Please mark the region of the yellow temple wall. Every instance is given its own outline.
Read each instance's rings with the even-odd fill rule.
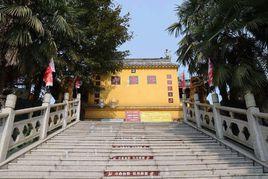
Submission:
[[[137,110],[140,111],[141,115],[141,122],[172,122],[181,119],[182,115],[182,108],[178,108],[178,109],[141,109]],[[86,112],[86,118],[87,120],[110,119],[124,119],[125,117],[125,109],[101,109],[97,109],[89,108]]]
[[[169,116],[169,120],[176,120],[182,117],[181,103],[179,99],[178,79],[177,74],[179,69],[172,67],[168,67],[164,68],[137,68],[135,73],[132,73],[132,69],[124,69],[116,74],[109,75],[105,76],[101,76],[101,86],[104,90],[100,91],[100,99],[103,99],[105,106],[103,110],[97,107],[93,107],[94,103],[94,94],[89,95],[88,103],[90,107],[86,111],[86,119],[100,119],[104,118],[119,119],[117,118],[125,119],[125,112],[133,110],[136,111],[140,111],[142,117],[147,123],[146,119],[150,118],[156,118],[158,114],[158,116],[162,116],[163,120]],[[121,81],[120,85],[111,85],[111,76],[119,76]],[[138,76],[139,80],[138,84],[129,84],[129,76]],[[147,80],[147,76],[152,76],[150,75],[156,76],[156,84],[148,84]],[[117,105],[115,109],[110,108],[109,105],[112,101],[116,101]],[[172,86],[173,97],[168,97],[168,92],[172,92],[168,88],[168,86]],[[169,103],[169,98],[173,98],[173,103]],[[171,75],[171,79],[167,79],[167,75]],[[172,80],[172,84],[168,84],[168,80]]]

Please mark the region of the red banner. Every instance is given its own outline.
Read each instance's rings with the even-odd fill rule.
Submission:
[[[159,176],[160,172],[161,171],[105,171],[104,174],[105,177],[109,177],[120,176],[124,177],[125,176]]]
[[[126,122],[140,122],[140,111],[126,111],[125,113],[126,117],[126,119],[125,117]]]
[[[155,158],[152,156],[114,156],[109,159],[113,160],[152,160]]]
[[[209,59],[208,74],[208,82],[209,86],[213,86],[213,65],[210,59]]]
[[[116,148],[127,148],[125,149],[132,148],[148,148],[151,146],[143,145],[133,145],[135,146],[127,145],[114,145],[111,147]]]

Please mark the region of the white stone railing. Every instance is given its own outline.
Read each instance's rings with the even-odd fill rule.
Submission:
[[[256,107],[254,98],[251,93],[246,95],[245,98],[247,106],[247,109],[243,109],[221,106],[220,106],[217,94],[212,94],[213,100],[213,105],[206,104],[200,103],[197,94],[195,96],[195,102],[186,101],[186,100],[183,101],[184,121],[188,123],[194,124],[197,128],[204,129],[210,132],[215,134],[218,139],[223,140],[227,139],[232,141],[240,146],[243,145],[253,150],[256,158],[261,161],[268,161],[268,113],[261,113],[257,107]]]
[[[80,120],[81,98],[80,94],[77,95],[77,98],[72,101],[69,101],[69,94],[65,93],[64,99],[63,103],[54,104],[50,104],[51,96],[50,94],[45,94],[42,106],[31,108],[24,109],[20,110],[15,110],[16,101],[17,97],[14,95],[9,95],[6,100],[5,107],[0,114],[0,163],[6,160],[8,153],[12,150],[17,150],[23,148],[23,146],[36,141],[46,139],[48,135],[59,129],[63,129],[73,122]]]

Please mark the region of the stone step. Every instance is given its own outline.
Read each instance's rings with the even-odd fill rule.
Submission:
[[[160,171],[160,175],[162,176],[175,175],[175,174],[180,175],[203,175],[201,174],[210,175],[226,175],[235,174],[237,175],[253,173],[258,173],[262,172],[262,168],[260,167],[254,167],[250,166],[250,167],[246,166],[242,167],[236,167],[224,169],[208,169],[204,170],[203,168],[181,168],[183,169],[178,168],[173,170],[168,170],[162,171],[158,169],[157,170],[157,166],[135,166],[131,167],[127,166],[127,167],[122,166],[118,167],[116,166],[114,167],[106,167],[108,168],[104,171]],[[99,167],[100,168],[94,167],[96,168],[83,167],[79,168],[79,167],[71,169],[71,167],[67,167],[67,169],[61,169],[59,165],[56,169],[54,166],[49,166],[41,167],[43,166],[28,167],[20,166],[22,167],[13,168],[9,168],[8,171],[13,172],[25,172],[29,171],[34,172],[67,172],[88,173],[88,172],[95,173],[103,173],[105,167],[103,167],[103,169]],[[1,170],[0,174],[5,171],[6,170]]]
[[[38,156],[42,157],[51,156],[62,156],[67,158],[70,157],[81,157],[86,156],[84,157],[99,156],[125,156],[138,155],[147,156],[152,155],[156,157],[161,157],[168,156],[166,157],[173,156],[215,156],[232,155],[237,156],[237,154],[229,152],[230,151],[224,151],[220,153],[218,152],[172,152],[167,153],[161,152],[162,153],[154,152],[147,151],[149,152],[143,151],[131,151],[133,152],[126,151],[120,152],[116,151],[106,152],[93,152],[83,153],[67,152],[67,151],[63,153],[54,153],[50,154],[44,153],[37,153],[25,154],[25,157],[29,157]]]
[[[258,165],[254,166],[252,161],[246,158],[237,155],[237,153],[221,145],[213,139],[190,127],[184,124],[179,123],[164,123],[158,124],[146,123],[122,123],[80,122],[34,149],[30,152],[8,164],[8,169],[4,169],[0,170],[0,178],[87,178],[116,178],[125,179],[135,178],[140,179],[163,178],[167,179],[182,178],[231,178],[235,177],[256,178],[268,177],[263,174],[262,167]],[[159,172],[159,176],[151,177],[152,176],[104,177],[104,173],[109,172],[142,172],[148,172],[152,171]],[[153,156],[153,158],[144,159],[140,159],[141,156],[148,157]],[[135,160],[129,159],[133,156]],[[127,148],[117,148],[124,146]],[[135,148],[128,148],[131,146]]]
[[[149,140],[168,140],[166,141],[175,140],[187,141],[198,140],[213,140],[212,138],[204,136],[199,136],[201,135],[195,136],[189,136],[186,138],[182,136],[160,136],[158,137],[154,136],[150,136],[145,134],[143,135],[134,135],[136,136],[130,135],[120,135],[110,136],[98,136],[84,135],[72,137],[70,136],[59,136],[56,138],[54,140],[63,140],[67,139],[71,141],[74,140],[80,139],[82,141],[86,141],[91,140],[96,141],[94,140],[99,140],[103,141],[108,140],[125,140],[129,139],[144,140],[144,139]],[[69,135],[73,135],[75,134],[71,134]],[[51,140],[53,141],[53,139]]]
[[[122,141],[134,140],[138,141],[139,140],[155,141],[160,141],[158,140],[165,141],[174,141],[187,142],[192,141],[190,142],[199,141],[210,141],[213,139],[207,138],[199,138],[195,137],[186,139],[184,139],[180,137],[162,137],[154,138],[141,136],[139,137],[135,136],[137,137],[128,136],[125,136],[121,137],[110,137],[112,138],[104,137],[84,137],[82,140],[81,137],[79,141],[83,142],[94,141],[105,141],[109,140],[116,141],[124,140]],[[58,140],[54,142],[61,142],[57,139],[62,139],[65,140],[65,138],[58,138],[56,139]],[[69,138],[70,142],[71,141],[73,140]],[[52,142],[54,141],[49,141]],[[75,141],[77,141],[76,139]]]
[[[200,170],[196,169],[184,171],[183,169],[182,171],[178,170],[162,171],[161,172],[161,176],[165,177],[168,176],[181,176],[186,175],[190,176],[197,175],[201,176],[204,175],[226,175],[224,176],[233,175],[241,175],[257,173],[262,173],[263,171],[261,168],[257,169],[254,167],[243,167],[245,168],[235,169],[236,168],[232,169],[231,168],[225,169],[213,170],[215,169]]]
[[[90,162],[85,163],[79,162],[69,162],[69,163],[62,161],[64,162],[53,162],[49,161],[45,162],[41,162],[37,161],[33,162],[25,162],[11,163],[9,164],[9,168],[14,168],[24,166],[24,167],[29,166],[29,167],[34,166],[56,166],[60,167],[64,166],[69,167],[100,167],[106,167],[112,166],[116,167],[127,166],[133,167],[134,166],[153,166],[157,163],[156,162],[152,160],[149,160],[145,161],[120,161]],[[201,168],[208,169],[206,168],[214,169],[212,168],[219,169],[231,167],[250,166],[252,166],[252,162],[248,162],[244,161],[243,162],[213,163],[213,164],[201,162],[197,162],[189,164],[190,163],[176,163],[158,162],[157,165],[160,169],[165,171],[166,169],[173,170],[177,169],[181,169],[185,167],[189,168],[190,167],[194,169],[195,168]]]
[[[232,151],[231,150],[219,148],[220,149],[207,149],[209,150],[203,149],[158,149],[152,148],[154,149],[148,148],[140,148],[136,149],[132,148],[131,149],[127,148],[126,149],[118,148],[108,148],[106,149],[96,149],[74,150],[70,150],[60,149],[62,150],[37,149],[30,152],[32,154],[39,155],[51,155],[52,152],[57,155],[60,154],[65,154],[66,152],[71,153],[81,153],[83,156],[83,154],[94,153],[105,153],[116,152],[120,153],[129,152],[147,152],[149,151],[153,153],[175,153],[173,152],[180,153],[202,153],[206,152],[219,153],[228,151]],[[51,153],[47,153],[50,152],[51,152]]]
[[[84,161],[105,160],[106,160],[110,158],[111,157],[105,156],[67,156],[69,157],[63,156],[29,156],[20,159],[27,160],[44,160],[42,161],[51,160],[68,160],[77,161],[75,160]],[[188,155],[189,156],[181,155],[168,155],[158,156],[154,156],[154,160],[182,160],[205,159],[226,159],[235,158],[238,156],[231,154],[229,155],[200,155],[196,156]],[[120,156],[122,156],[121,154]]]
[[[9,178],[18,178],[18,175],[20,179],[23,178],[27,179],[34,178],[34,179],[41,178],[63,178],[61,179],[70,178],[77,178],[75,179],[82,178],[95,179],[99,178],[99,179],[103,177],[103,172],[91,172],[87,171],[81,172],[60,171],[44,171],[46,172],[38,171],[18,171],[0,170],[0,178],[8,179]]]
[[[161,132],[153,133],[148,133],[146,132],[137,134],[136,132],[135,135],[132,131],[132,133],[125,133],[115,132],[111,133],[104,131],[106,132],[100,133],[89,133],[81,134],[79,135],[74,132],[67,134],[64,135],[60,134],[57,136],[61,138],[65,138],[69,137],[72,139],[78,137],[108,137],[106,138],[121,137],[127,136],[130,137],[136,137],[145,136],[155,138],[172,137],[176,137],[183,138],[183,136],[187,135],[187,138],[195,138],[193,137],[202,138],[209,138],[209,136],[206,136],[200,133],[188,133],[184,132],[178,133],[171,133],[173,134],[167,133],[159,133]],[[73,135],[74,133],[75,135],[75,136]]]
[[[208,175],[192,176],[180,176],[176,175],[172,176],[166,176],[163,178],[168,179],[178,179],[176,178],[185,179],[195,178],[198,179],[267,179],[268,175],[260,174],[245,174],[241,175],[231,175],[227,176],[221,175]],[[119,177],[108,177],[111,179],[119,179]],[[105,177],[104,177],[103,179],[109,179]],[[128,179],[130,179],[129,177]]]
[[[214,142],[183,142],[169,141],[171,142],[163,141],[161,144],[161,141],[153,141],[155,142],[149,141],[135,141],[131,140],[133,141],[107,141],[93,142],[81,143],[59,143],[58,144],[54,143],[47,143],[40,145],[43,147],[47,146],[48,148],[49,146],[51,147],[55,146],[60,147],[58,146],[69,147],[85,147],[94,145],[95,146],[102,146],[99,144],[111,145],[109,146],[116,145],[151,145],[149,146],[156,145],[160,146],[167,145],[172,145],[172,144],[176,146],[182,145],[184,146],[201,145],[219,145],[218,143]]]
[[[97,160],[82,161],[76,160],[78,161],[68,160],[38,160],[23,160],[23,158],[21,158],[16,162],[18,163],[10,163],[13,164],[34,165],[90,165],[88,166],[95,165],[148,165],[155,164],[156,160],[144,160],[146,161],[134,160],[123,161],[113,160],[108,160],[110,159],[95,161]],[[198,165],[202,164],[209,165],[231,164],[229,165],[236,164],[242,164],[240,165],[248,164],[252,166],[253,162],[247,159],[241,158],[232,158],[230,159],[224,159],[220,160],[216,159],[193,159],[185,161],[183,160],[179,161],[175,160],[168,160],[160,161],[162,160],[157,160],[157,165],[163,165],[167,166],[178,165]]]
[[[225,149],[223,146],[218,145],[204,146],[200,146],[196,145],[192,146],[182,145],[184,146],[172,145],[149,145],[150,150],[151,149],[168,150],[166,149],[175,150],[183,150],[187,151],[191,150],[193,151],[206,150],[214,150],[221,149],[225,150]],[[119,148],[112,148],[112,145],[99,145],[95,146],[93,145],[89,145],[91,146],[87,146],[87,148],[83,149],[70,149],[69,151],[75,150],[76,151],[93,150],[97,149],[98,150],[102,149],[103,150],[109,150],[114,149],[112,150],[116,150]],[[64,151],[66,150],[62,149],[44,148],[40,146],[33,150],[38,151],[51,151],[49,152],[56,151]],[[135,145],[130,145],[124,144],[119,146],[145,146],[140,144]],[[230,150],[228,149],[226,149],[226,150]],[[119,145],[115,145],[117,146]]]
[[[101,172],[105,170],[108,171],[166,171],[197,171],[195,170],[213,171],[222,170],[222,166],[217,166],[195,165],[194,167],[184,166],[166,166],[144,165],[138,165],[134,166],[128,165],[119,165],[97,166],[81,166],[75,165],[73,166],[69,165],[65,166],[67,165],[62,166],[62,165],[43,166],[39,166],[15,165],[9,165],[8,169],[11,171],[13,170],[18,171],[60,171],[62,170],[75,171],[79,172],[82,171]],[[261,167],[253,166],[244,166],[232,165],[228,166],[227,165],[223,166],[224,167],[226,167],[224,170],[241,170],[249,169],[262,170],[262,168]]]
[[[158,152],[144,151],[138,151],[130,152],[126,151],[122,152],[114,151],[102,153],[103,152],[93,152],[83,153],[67,152],[67,151],[63,153],[51,153],[50,155],[44,154],[46,155],[41,155],[37,154],[37,156],[35,153],[25,154],[25,157],[31,158],[32,157],[36,157],[40,156],[41,157],[63,156],[67,158],[72,157],[82,157],[101,156],[122,156],[141,155],[145,156],[150,155],[152,155],[156,157],[171,157],[190,156],[209,156],[207,157],[214,156],[232,156],[236,157],[238,155],[235,153],[230,152],[232,151],[223,151],[219,153],[220,152],[181,152],[165,153],[161,152],[157,153]]]

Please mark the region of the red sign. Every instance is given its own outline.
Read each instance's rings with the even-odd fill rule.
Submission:
[[[105,171],[104,174],[105,177],[109,177],[120,176],[124,177],[125,176],[159,176],[160,172],[161,171]]]
[[[140,122],[140,111],[127,111],[125,112],[126,118],[125,117],[126,121],[127,122]]]
[[[114,156],[109,159],[113,160],[152,160],[155,158],[152,156]]]
[[[139,139],[140,140],[145,139],[145,137],[115,137],[115,139],[120,140],[132,140],[137,139],[135,140]]]
[[[145,145],[133,145],[135,146],[127,145],[114,145],[111,147],[116,148],[149,148],[149,146]]]

